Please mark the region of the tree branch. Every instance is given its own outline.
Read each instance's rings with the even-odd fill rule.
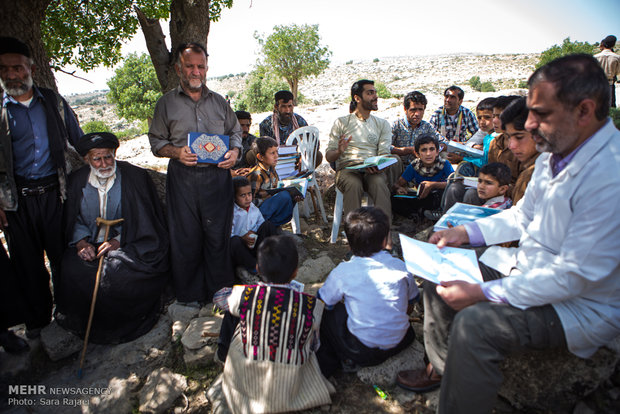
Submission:
[[[154,66],[158,81],[163,92],[167,90],[169,65],[170,65],[170,53],[167,48],[165,42],[165,36],[158,19],[149,19],[139,7],[134,6],[135,11],[143,33],[150,56]]]
[[[63,68],[54,67],[56,68],[52,68],[56,71],[61,72],[76,78],[82,80],[86,81],[92,84],[93,82],[88,79],[75,75],[75,72],[77,71],[69,72],[68,71],[61,69]]]

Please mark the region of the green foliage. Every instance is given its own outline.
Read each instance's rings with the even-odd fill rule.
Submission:
[[[139,56],[134,52],[126,57],[122,66],[115,70],[115,75],[107,82],[110,89],[108,96],[108,100],[112,103],[116,104],[116,111],[119,117],[123,117],[129,120],[138,119],[143,120],[152,116],[156,102],[162,95],[155,71],[149,56],[146,53]]]
[[[518,84],[518,88],[523,89],[528,89],[528,82],[525,80],[520,80]]]
[[[620,130],[620,108],[610,108],[610,116],[612,119],[616,128]]]
[[[481,91],[481,86],[482,84],[479,76],[473,76],[468,82],[471,88],[476,91]]]
[[[483,82],[480,86],[480,91],[483,92],[494,92],[496,91],[493,85],[490,81],[485,81],[487,82]]]
[[[105,122],[101,121],[91,121],[81,125],[83,133],[86,134],[94,132],[112,132],[111,129]]]
[[[378,63],[380,61],[379,58],[374,58],[373,61],[373,63]]]
[[[318,31],[318,25],[293,25],[288,26],[280,25],[274,26],[274,32],[265,38],[255,33],[255,37],[260,45],[263,58],[263,64],[271,69],[274,73],[287,81],[296,101],[299,81],[305,77],[322,73],[329,66],[331,53],[327,47],[320,46],[320,37]]]
[[[139,7],[149,18],[162,19],[169,18],[171,0],[58,0],[50,2],[41,26],[42,37],[52,66],[55,70],[68,65],[75,65],[86,72],[100,65],[111,67],[122,60],[121,47],[124,41],[131,39],[138,31],[139,25],[133,6]],[[234,0],[212,0],[209,4],[210,20],[217,21],[220,17],[222,9],[231,7]]]
[[[265,66],[259,65],[250,73],[249,77],[246,81],[246,89],[242,94],[240,99],[236,104],[236,110],[245,110],[251,112],[262,112],[272,110],[274,105],[274,94],[278,91],[289,87],[283,79]]]
[[[349,65],[351,65],[353,62],[353,60],[349,60],[344,64]]]
[[[598,48],[597,45],[590,44],[587,42],[579,42],[577,41],[571,42],[570,36],[563,40],[562,45],[554,45],[542,52],[539,61],[535,66],[537,69],[557,58],[567,55],[582,53],[590,54],[594,54],[598,52]]]
[[[137,136],[147,134],[148,132],[148,121],[143,119],[138,127],[132,127],[122,130],[116,131],[115,133],[120,140],[124,140],[131,139]]]
[[[387,99],[392,97],[392,93],[391,92],[383,82],[376,81],[374,85],[377,92],[377,96],[380,98]]]

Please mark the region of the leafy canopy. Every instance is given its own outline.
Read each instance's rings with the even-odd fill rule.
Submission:
[[[116,104],[116,111],[119,117],[123,117],[129,120],[144,120],[153,115],[155,105],[157,101],[162,95],[153,65],[148,54],[143,54],[139,56],[134,52],[126,57],[122,66],[116,69],[115,74],[108,82],[110,90],[107,96],[110,103]]]
[[[139,7],[150,19],[169,19],[171,0],[59,0],[50,2],[41,28],[43,41],[53,69],[57,70],[68,65],[73,65],[87,72],[100,65],[111,67],[122,60],[121,47],[124,42],[130,39],[137,33],[139,26],[134,7]],[[222,9],[231,7],[234,0],[211,0],[209,8],[211,22],[220,19]]]
[[[288,26],[280,25],[274,26],[273,33],[266,37],[261,36],[255,32],[255,37],[262,49],[263,65],[271,68],[274,73],[284,78],[291,87],[291,91],[297,99],[297,88],[299,80],[307,76],[320,74],[327,68],[330,62],[331,51],[325,46],[320,45],[320,37],[318,31],[318,25],[293,25]]]
[[[567,55],[583,53],[590,54],[594,54],[598,52],[598,44],[590,44],[587,42],[571,41],[569,36],[563,40],[562,45],[554,45],[542,52],[539,61],[536,65],[537,69],[557,58]]]
[[[282,90],[287,88],[287,84],[283,81],[281,77],[277,76],[266,67],[262,65],[258,65],[250,74],[246,82],[246,87],[239,101],[236,106],[238,110],[245,110],[251,112],[262,112],[272,110],[274,105],[274,95],[277,91]]]

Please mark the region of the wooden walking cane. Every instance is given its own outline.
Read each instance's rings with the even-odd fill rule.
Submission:
[[[96,275],[95,283],[91,303],[89,316],[84,340],[84,344],[81,356],[79,369],[78,372],[78,378],[82,378],[82,369],[84,364],[88,341],[91,328],[99,285],[103,262],[105,255],[102,255],[99,260],[98,269]],[[107,220],[97,216],[96,222],[97,226],[105,225],[106,227],[104,238],[104,242],[108,241],[110,227],[120,223],[125,220],[122,218],[114,220]]]

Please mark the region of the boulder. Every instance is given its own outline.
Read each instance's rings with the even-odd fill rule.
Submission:
[[[70,332],[63,329],[55,320],[41,330],[41,340],[44,350],[52,361],[58,361],[80,351],[83,346],[83,340]]]
[[[190,323],[182,337],[181,341],[184,347],[184,353],[183,357],[185,362],[188,366],[202,366],[212,361],[214,355],[217,350],[217,342],[222,321],[222,318],[216,316],[206,317],[193,319]]]
[[[197,317],[200,311],[200,308],[191,306],[180,305],[176,300],[175,302],[168,306],[168,314],[172,321],[172,341],[176,340],[181,337],[191,319]]]
[[[395,385],[398,372],[410,369],[416,369],[424,366],[424,346],[415,339],[412,344],[401,352],[378,365],[362,368],[357,371],[358,378],[363,382],[370,385],[376,385],[387,388]]]
[[[88,404],[84,406],[83,412],[96,414],[101,413],[125,413],[132,412],[132,400],[133,392],[141,380],[134,374],[127,378],[120,378],[114,377],[105,385],[109,392],[96,395],[91,397]]]
[[[571,412],[576,403],[596,389],[612,375],[620,359],[619,353],[606,348],[601,348],[589,359],[579,358],[565,350],[553,350],[530,352],[512,356],[506,359],[501,366],[504,378],[499,394],[515,407],[526,412],[538,411],[543,412]]]
[[[299,267],[296,279],[298,281],[305,284],[318,282],[324,280],[329,273],[335,266],[334,262],[327,256],[320,256],[314,259],[308,259]]]
[[[139,394],[140,407],[139,408],[140,412],[157,414],[167,412],[172,406],[174,402],[187,388],[187,379],[182,375],[174,373],[167,368],[163,367],[152,372],[148,377],[144,386],[141,390]]]

